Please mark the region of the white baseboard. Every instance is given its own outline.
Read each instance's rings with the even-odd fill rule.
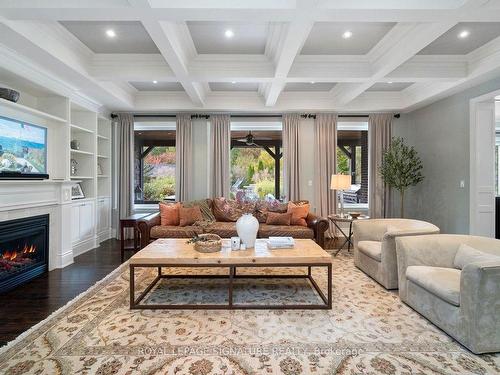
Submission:
[[[71,251],[68,251],[63,254],[61,254],[61,263],[59,268],[63,268],[69,265],[74,263],[74,259],[73,250],[69,250]]]
[[[73,244],[73,256],[75,257],[95,248],[98,246],[95,237],[93,237],[75,244]]]
[[[111,238],[113,238],[113,232],[112,228],[109,228],[97,234],[97,244],[99,244]]]

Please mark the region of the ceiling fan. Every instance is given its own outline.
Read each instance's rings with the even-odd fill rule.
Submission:
[[[250,130],[249,133],[244,137],[246,138],[237,139],[236,141],[244,143],[248,146],[255,146],[262,147],[255,142],[255,137]],[[259,138],[259,140],[268,140],[271,138]]]

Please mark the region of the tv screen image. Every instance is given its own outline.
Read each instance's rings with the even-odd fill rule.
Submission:
[[[47,129],[45,128],[24,122],[0,116],[0,173],[17,173],[34,175],[47,173]]]

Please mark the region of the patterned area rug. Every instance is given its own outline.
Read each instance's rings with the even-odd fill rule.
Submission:
[[[0,350],[0,374],[190,374],[194,375],[223,374],[410,374],[500,374],[500,354],[475,356],[400,301],[397,294],[387,291],[354,267],[351,256],[341,255],[333,259],[334,280],[333,287],[334,304],[332,310],[291,310],[287,311],[253,310],[220,311],[210,310],[179,310],[175,311],[129,310],[127,263],[122,265],[105,279],[5,347]],[[303,280],[295,282],[267,279],[248,288],[242,286],[237,289],[242,300],[263,303],[270,300],[317,302],[317,296]],[[163,283],[149,294],[147,302],[190,300],[201,301],[226,298],[220,286],[180,279],[170,287]],[[137,278],[142,288],[154,277],[154,270],[144,270]],[[318,270],[313,274],[322,288],[326,288],[326,272]],[[277,272],[262,268],[263,273]]]

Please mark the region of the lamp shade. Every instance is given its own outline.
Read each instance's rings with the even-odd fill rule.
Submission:
[[[347,190],[351,188],[351,176],[349,175],[336,174],[331,176],[331,184],[330,189],[335,190]]]

